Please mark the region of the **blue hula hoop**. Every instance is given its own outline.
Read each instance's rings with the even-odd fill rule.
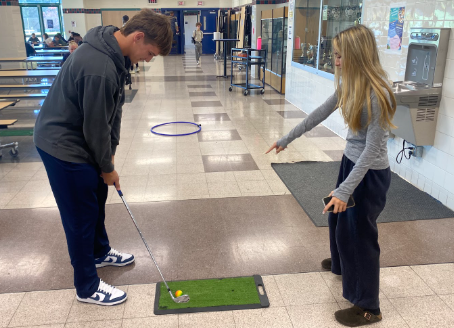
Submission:
[[[150,131],[154,134],[158,135],[167,136],[184,136],[193,134],[197,133],[201,131],[201,124],[197,124],[192,122],[178,121],[174,122],[169,122],[156,125],[152,127]],[[168,134],[156,132],[154,130],[155,128],[166,125],[170,125],[168,124],[190,124],[194,125],[198,127],[198,130],[197,130],[193,132],[181,134]]]

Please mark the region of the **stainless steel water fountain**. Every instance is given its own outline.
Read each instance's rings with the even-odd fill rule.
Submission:
[[[405,76],[405,81],[394,82],[393,89],[397,102],[397,109],[393,121],[397,128],[392,130],[392,133],[402,138],[416,146],[425,146],[434,144],[436,126],[441,97],[443,80],[449,42],[450,28],[412,28],[410,34],[410,42],[408,50],[406,71]]]

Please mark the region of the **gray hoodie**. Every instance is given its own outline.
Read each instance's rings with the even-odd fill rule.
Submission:
[[[34,136],[35,145],[45,152],[63,161],[79,163],[90,163],[107,173],[113,172],[114,168],[111,158],[115,153],[120,137],[120,128],[122,112],[122,107],[125,98],[124,91],[125,82],[129,73],[119,45],[113,34],[118,28],[111,26],[99,26],[90,30],[84,38],[84,43],[70,55],[52,85],[41,109],[35,125]]]

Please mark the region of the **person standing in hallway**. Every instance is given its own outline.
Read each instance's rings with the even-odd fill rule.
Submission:
[[[107,266],[124,266],[134,262],[134,255],[117,251],[110,246],[105,226],[105,208],[108,192],[108,185],[113,185],[120,190],[120,180],[114,165],[114,156],[119,143],[122,109],[125,99],[124,87],[129,75],[130,62],[144,60],[148,62],[155,56],[168,54],[171,48],[172,34],[168,18],[144,8],[126,25],[119,29],[113,26],[101,26],[91,29],[84,38],[84,42],[74,53],[70,55],[52,85],[39,113],[34,130],[34,142],[43,161],[60,214],[66,237],[71,263],[74,269],[74,282],[78,301],[102,305],[114,305],[126,301],[126,293],[100,280],[97,274],[96,268]]]
[[[347,144],[344,153],[335,190],[331,192],[332,199],[323,210],[325,214],[332,205],[334,209],[329,215],[329,229],[331,258],[322,261],[322,267],[338,275],[342,275],[343,289],[343,296],[355,306],[337,311],[335,315],[336,320],[344,325],[353,327],[371,324],[382,320],[379,302],[379,294],[380,248],[378,242],[378,231],[376,222],[386,203],[386,195],[392,179],[388,160],[387,141],[394,114],[396,110],[396,101],[386,77],[386,73],[380,63],[374,33],[362,24],[340,32],[333,40],[333,46],[335,58],[335,93],[285,136],[273,144],[267,153],[275,149],[277,153],[283,151],[289,143],[325,120],[338,108],[348,126]],[[347,209],[347,203],[351,195],[356,205]]]
[[[169,12],[170,18],[170,24],[173,34],[172,48],[173,47],[178,47],[177,42],[178,44],[177,37],[175,36],[179,35],[179,28],[178,24],[177,19],[174,15],[174,12],[172,11]]]
[[[130,69],[130,73],[133,74],[137,72],[137,74],[140,70],[139,65],[140,64],[136,63],[135,64],[136,67],[134,72],[134,63],[132,63]],[[128,15],[124,15],[122,19],[123,21],[123,25],[121,26],[123,26],[129,21],[129,17]]]
[[[198,22],[196,24],[196,30],[193,31],[193,33],[192,37],[194,41],[195,47],[195,53],[196,57],[197,65],[200,65],[200,58],[202,54],[202,47],[203,33],[201,30],[202,23]]]

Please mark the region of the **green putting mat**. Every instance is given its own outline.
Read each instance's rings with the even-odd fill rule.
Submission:
[[[181,290],[185,294],[189,295],[190,299],[188,303],[175,303],[171,298],[163,282],[157,283],[154,310],[155,315],[164,314],[191,313],[196,312],[223,311],[268,307],[269,303],[261,276],[256,275],[248,277],[243,277],[216,279],[180,281],[168,282],[169,287],[174,294],[176,290]]]
[[[0,129],[0,137],[13,136],[33,136],[33,128],[30,128],[26,129]]]

